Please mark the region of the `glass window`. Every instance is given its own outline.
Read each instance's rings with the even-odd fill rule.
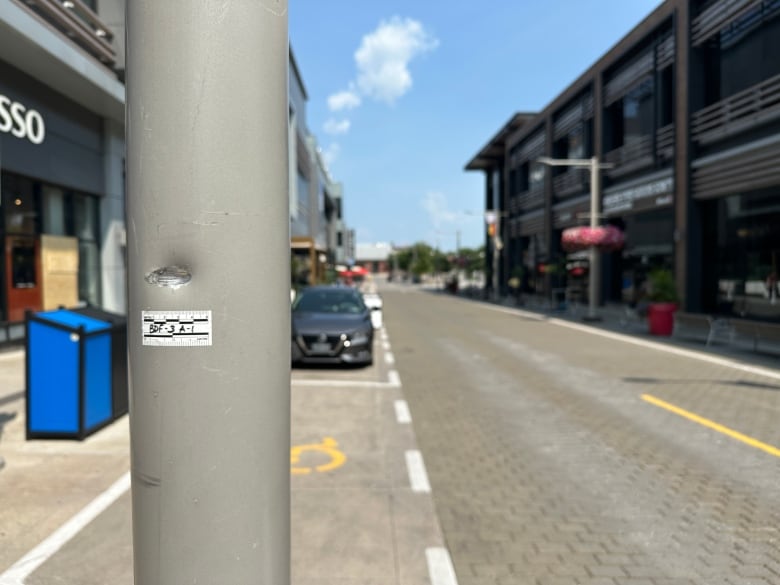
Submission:
[[[624,145],[653,133],[654,118],[653,105],[653,79],[648,78],[623,98],[624,136]]]
[[[47,185],[44,185],[42,190],[43,196],[43,233],[62,236],[67,234],[68,230],[66,196],[62,189]]]
[[[38,208],[36,195],[33,182],[25,178],[13,175],[3,174],[2,179],[2,206],[5,210],[5,228],[8,234],[34,234],[38,232]]]
[[[529,164],[529,189],[534,190],[543,189],[546,169],[545,165],[537,162],[533,162]]]
[[[77,194],[73,196],[74,218],[74,235],[81,240],[97,241],[98,227],[98,211],[97,200],[93,197],[87,195]]]
[[[567,148],[567,154],[565,158],[580,159],[585,158],[585,151],[582,126],[580,125],[568,135],[567,140],[568,143]]]
[[[12,246],[11,251],[11,264],[12,288],[19,289],[33,288],[37,285],[36,274],[36,263],[35,247],[34,243],[15,242]]]
[[[93,305],[98,305],[100,301],[100,279],[101,273],[98,247],[95,242],[79,241],[79,268],[78,277],[79,299],[85,301]]]
[[[780,274],[780,213],[777,206],[777,192],[770,189],[743,195],[737,195],[709,202],[705,206],[705,238],[708,260],[705,264],[705,309],[736,314],[740,316],[780,321],[780,291],[769,283]]]

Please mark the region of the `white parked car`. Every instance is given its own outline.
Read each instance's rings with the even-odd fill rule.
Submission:
[[[380,329],[382,326],[382,312],[383,302],[381,297],[378,293],[372,292],[363,292],[363,298],[365,305],[371,310],[371,319],[374,329]]]

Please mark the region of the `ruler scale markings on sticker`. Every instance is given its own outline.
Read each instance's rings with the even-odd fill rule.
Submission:
[[[192,310],[190,311],[142,311],[142,331],[143,345],[162,347],[179,347],[212,346],[212,312],[203,310]]]

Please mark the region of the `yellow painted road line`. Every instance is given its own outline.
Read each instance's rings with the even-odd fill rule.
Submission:
[[[771,445],[767,444],[720,424],[685,410],[648,394],[642,394],[642,399],[650,403],[711,429],[758,449],[780,458],[780,449]]]

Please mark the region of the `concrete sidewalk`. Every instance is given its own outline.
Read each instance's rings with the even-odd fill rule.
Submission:
[[[780,344],[763,341],[758,351],[754,350],[753,341],[738,336],[731,340],[719,335],[710,346],[706,345],[708,331],[703,328],[698,330],[689,327],[682,331],[675,331],[670,337],[651,335],[646,320],[627,314],[623,305],[608,305],[597,307],[596,314],[600,319],[594,322],[583,320],[588,312],[587,304],[564,305],[563,308],[551,306],[549,299],[535,296],[526,296],[519,305],[513,297],[503,297],[497,300],[484,299],[480,291],[475,292],[461,291],[459,297],[467,300],[501,306],[511,309],[516,309],[537,315],[541,318],[559,319],[644,340],[651,341],[674,347],[707,353],[711,355],[725,358],[760,367],[778,368],[780,364]],[[439,288],[428,288],[432,294],[449,294]]]
[[[372,368],[355,370],[294,370],[292,387],[291,520],[292,535],[291,564],[293,585],[457,585],[436,516],[421,454],[417,450],[414,434],[387,337],[383,330],[375,341],[376,363]],[[127,488],[93,521],[79,526],[71,540],[58,541],[31,556],[46,555],[31,572],[19,560],[42,543],[48,543],[59,528],[69,522],[129,470],[129,428],[127,415],[82,441],[25,440],[25,379],[24,350],[0,353],[0,456],[5,457],[6,467],[0,471],[0,585],[75,583],[82,585],[133,583],[131,505]]]

